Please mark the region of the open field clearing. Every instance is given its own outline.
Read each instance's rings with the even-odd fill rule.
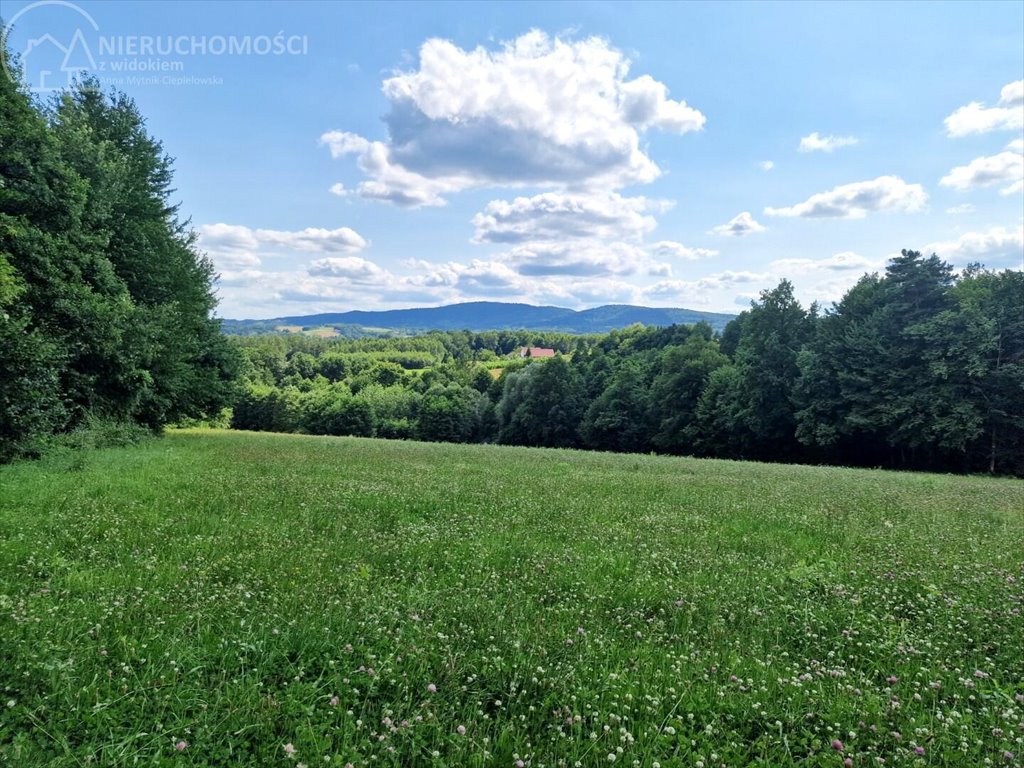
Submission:
[[[183,430],[138,447],[73,454],[0,468],[0,764],[15,766],[606,766],[1021,766],[1024,754],[1024,487],[1021,481],[515,448]]]

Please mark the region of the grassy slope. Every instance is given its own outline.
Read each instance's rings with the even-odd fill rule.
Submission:
[[[840,766],[847,755],[862,766],[883,755],[887,765],[1020,765],[1024,730],[1024,485],[1018,481],[506,448],[214,432],[179,432],[145,446],[0,469],[0,765],[515,765],[654,765]]]

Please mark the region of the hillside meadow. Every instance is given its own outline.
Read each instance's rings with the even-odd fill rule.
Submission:
[[[0,762],[14,766],[532,766],[1021,766],[1024,744],[1024,483],[1013,480],[533,449],[196,430],[179,431],[131,448],[69,453],[0,468]]]

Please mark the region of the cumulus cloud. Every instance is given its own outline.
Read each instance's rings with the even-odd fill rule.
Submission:
[[[852,219],[863,218],[870,212],[902,211],[911,212],[921,210],[929,198],[920,184],[909,184],[895,176],[883,176],[875,179],[838,186],[829,191],[813,195],[805,201],[792,206],[779,208],[765,207],[765,214],[771,216],[817,218],[835,218]]]
[[[311,276],[341,277],[357,283],[371,283],[388,277],[388,273],[373,262],[357,256],[335,257],[314,260],[311,264],[308,271]]]
[[[1024,79],[1007,84],[1002,88],[997,106],[986,108],[982,102],[972,102],[956,110],[944,120],[949,137],[960,137],[999,130],[1021,130],[1024,126]]]
[[[582,240],[563,243],[539,242],[516,246],[509,251],[495,257],[496,261],[511,266],[518,274],[529,277],[562,275],[578,277],[649,275],[666,276],[671,274],[671,265],[654,260],[641,246],[622,242],[604,243],[592,240]]]
[[[268,229],[252,229],[248,227],[223,223],[202,225],[199,229],[199,245],[211,255],[216,263],[232,266],[251,266],[261,263],[257,252],[284,254],[295,251],[316,253],[357,252],[367,247],[367,241],[351,228],[345,227],[332,230],[317,228],[308,228],[296,231],[287,231]]]
[[[649,251],[654,255],[665,258],[672,258],[689,261],[715,257],[719,254],[719,250],[704,248],[693,248],[674,241],[659,241],[649,245]]]
[[[479,186],[525,186],[612,189],[653,180],[661,171],[640,145],[641,134],[652,129],[681,134],[702,129],[706,117],[683,101],[669,99],[667,86],[646,75],[629,80],[630,61],[604,39],[565,40],[534,30],[493,50],[480,47],[467,51],[444,39],[430,39],[420,47],[418,69],[397,74],[383,82],[383,92],[389,103],[387,142],[375,141],[338,129],[320,137],[335,158],[353,154],[366,177],[355,190],[359,195],[404,206],[444,205],[447,194]]]
[[[1001,190],[1003,194],[1011,194],[1024,189],[1024,141],[1015,141],[1010,143],[1004,151],[995,155],[976,158],[967,165],[955,167],[939,181],[941,185],[961,190],[998,184],[1008,184]]]
[[[218,267],[235,268],[257,266],[262,262],[255,252],[259,247],[259,242],[252,231],[247,227],[222,223],[200,226],[199,233],[199,244],[214,260]]]
[[[850,136],[820,136],[816,131],[809,135],[801,138],[799,146],[799,151],[804,153],[818,151],[830,153],[839,148],[855,145],[860,142],[857,138]]]
[[[640,197],[624,197],[614,192],[603,194],[574,194],[559,192],[549,192],[530,197],[518,197],[511,201],[495,200],[488,203],[483,212],[476,214],[473,219],[475,230],[473,241],[477,243],[504,243],[509,244],[577,238],[637,241],[656,227],[656,220],[647,212],[666,208],[664,203]]]
[[[808,258],[795,258],[775,260],[769,264],[769,268],[775,273],[786,275],[801,275],[811,271],[832,272],[843,272],[856,271],[861,273],[869,271],[880,266],[880,262],[869,259],[851,251],[845,251],[832,256],[818,259]]]
[[[775,167],[775,163],[770,160],[760,161],[759,166],[763,171],[772,171]]]
[[[619,112],[626,123],[642,130],[652,127],[668,132],[681,134],[702,129],[706,119],[699,111],[690,107],[683,101],[674,101],[668,98],[668,88],[648,75],[643,75],[633,80],[619,85]]]
[[[625,197],[615,192],[587,193],[548,192],[530,197],[491,201],[473,220],[475,231],[473,243],[509,246],[506,250],[490,257],[492,263],[500,264],[525,278],[570,277],[584,279],[630,276],[671,276],[671,265],[659,259],[672,252],[678,257],[698,257],[698,252],[664,240],[659,246],[646,247],[642,238],[657,226],[651,212],[666,210],[668,202],[638,197]]]
[[[994,227],[984,231],[974,231],[966,233],[953,240],[930,243],[924,249],[925,253],[935,253],[945,260],[957,263],[965,263],[978,261],[988,263],[1011,263],[1024,265],[1024,225],[1019,225],[1015,230],[1004,227]]]
[[[199,226],[199,245],[212,260],[219,272],[217,284],[224,297],[243,297],[246,311],[254,305],[249,296],[269,297],[276,294],[282,281],[291,283],[300,272],[281,272],[259,267],[266,261],[286,259],[294,263],[296,256],[307,254],[331,254],[354,253],[366,247],[367,241],[353,230],[346,227],[332,230],[311,228],[295,231],[250,228],[245,226],[222,223]],[[365,261],[356,257],[339,258],[335,257],[313,262],[321,267],[331,262],[338,262],[338,270],[347,263],[350,268],[357,262]]]
[[[745,271],[723,271],[695,280],[662,280],[642,290],[642,297],[653,304],[692,304],[707,305],[721,292],[734,290],[738,286],[764,283],[770,279],[770,274]]]
[[[754,220],[750,212],[745,211],[738,214],[726,224],[719,225],[711,229],[710,233],[727,236],[743,237],[751,234],[766,231],[765,227]]]
[[[218,274],[217,281],[218,287],[248,287],[268,274],[260,270],[250,269],[227,269],[222,271]]]
[[[367,246],[366,240],[351,228],[343,227],[338,229],[308,228],[297,231],[285,231],[265,229],[258,229],[252,232],[260,244],[272,248],[310,252],[359,252]]]

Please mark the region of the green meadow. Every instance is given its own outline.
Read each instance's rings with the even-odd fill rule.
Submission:
[[[174,432],[136,447],[76,452],[0,468],[0,766],[608,766],[1021,766],[1024,736],[1024,485],[1018,480],[532,449],[194,430]]]

